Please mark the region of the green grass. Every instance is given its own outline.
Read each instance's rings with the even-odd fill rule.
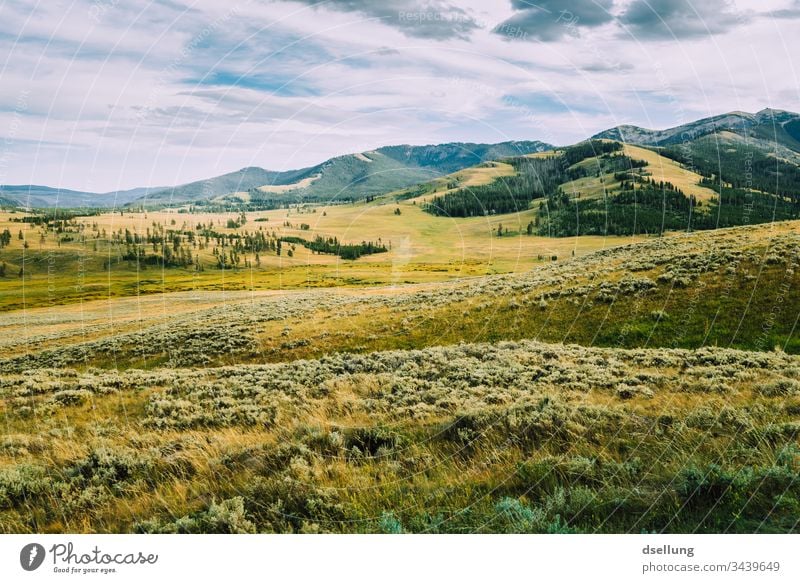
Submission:
[[[495,236],[499,223],[522,233],[531,213],[454,222],[430,217],[406,201],[397,217],[394,205],[362,204],[287,217],[285,210],[262,214],[285,235],[332,232],[346,240],[390,239],[392,251],[351,262],[313,255],[236,272],[149,269],[139,273],[114,263],[109,279],[99,254],[81,262],[81,248],[49,246],[59,267],[48,281],[47,260],[31,261],[25,283],[25,310],[14,309],[24,283],[14,275],[5,277],[0,332],[0,532],[529,532],[533,533],[722,532],[797,532],[800,509],[800,364],[797,319],[800,314],[800,241],[796,222],[667,236],[614,247],[625,239],[548,240],[524,235]],[[15,264],[22,250],[16,240],[1,253]],[[278,226],[284,221],[313,223],[310,231]],[[110,228],[112,216],[95,217]]]
[[[6,276],[0,278],[0,311],[58,305],[143,294],[199,290],[286,290],[322,287],[392,285],[452,280],[456,278],[525,271],[541,263],[540,255],[572,256],[638,239],[629,238],[586,237],[555,240],[538,237],[496,237],[499,223],[515,233],[524,231],[534,212],[454,221],[431,216],[410,201],[390,204],[380,199],[376,202],[314,208],[315,212],[278,210],[248,213],[249,221],[241,230],[224,228],[227,219],[238,217],[238,213],[189,214],[172,212],[129,213],[123,216],[111,213],[79,219],[88,233],[84,243],[76,235],[73,241],[59,243],[51,230],[41,242],[41,228],[10,221],[20,215],[0,213],[0,229],[9,228],[14,234],[11,245],[0,250],[0,262],[6,262]],[[138,271],[134,264],[114,259],[120,249],[103,239],[95,240],[91,230],[95,224],[108,235],[122,228],[142,234],[155,223],[167,229],[189,229],[212,221],[220,234],[263,229],[283,237],[336,237],[342,242],[381,241],[391,247],[389,252],[348,261],[329,255],[318,255],[298,245],[293,257],[262,254],[260,267],[219,270],[210,249],[197,250],[205,269],[198,274],[193,267],[160,269],[154,265]],[[28,248],[16,237],[19,230],[24,230]],[[242,257],[255,265],[254,253]],[[25,258],[25,278],[18,275]],[[309,231],[299,228],[304,223],[310,226]],[[395,208],[401,208],[401,215],[394,214]]]
[[[797,530],[799,450],[797,359],[730,351],[620,351],[523,343],[500,345],[471,345],[359,357],[330,355],[321,361],[299,361],[275,367],[238,366],[197,372],[186,368],[144,373],[40,371],[33,376],[6,375],[1,390],[9,408],[1,411],[7,433],[0,449],[0,531],[5,532],[622,532],[793,532]]]

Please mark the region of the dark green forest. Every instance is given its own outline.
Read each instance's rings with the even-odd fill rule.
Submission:
[[[710,137],[705,137],[683,145],[659,149],[660,154],[676,161],[709,179],[707,185],[718,189],[720,185],[738,189],[751,188],[762,192],[779,196],[795,202],[800,202],[800,167],[765,152],[757,147],[741,144],[734,148],[726,146],[723,152],[722,146]]]
[[[423,210],[437,216],[456,217],[472,217],[517,212],[527,209],[532,201],[556,194],[562,183],[596,173],[606,173],[643,166],[643,162],[633,160],[619,153],[623,147],[620,143],[592,140],[565,149],[556,156],[544,158],[515,157],[503,160],[514,167],[516,175],[496,180],[487,185],[462,188],[442,195],[434,196],[423,205]],[[597,160],[585,167],[574,165],[596,156]]]
[[[668,183],[662,185],[626,183],[627,189],[602,199],[586,200],[571,198],[562,193],[556,193],[542,202],[530,231],[543,236],[562,237],[582,235],[659,235],[666,231],[681,231],[704,230],[800,218],[800,205],[777,197],[733,188],[719,188],[721,199],[700,204],[694,197],[688,196]]]
[[[700,141],[689,155],[676,147],[658,150],[663,154],[698,171],[703,177],[702,184],[718,193],[718,199],[701,203],[668,182],[654,182],[646,175],[646,162],[621,154],[622,144],[615,142],[592,140],[564,149],[556,156],[545,158],[516,157],[505,160],[518,172],[515,176],[496,180],[489,185],[459,189],[430,199],[422,206],[425,211],[438,216],[469,217],[518,212],[528,209],[535,200],[536,216],[526,229],[526,233],[554,237],[586,235],[659,235],[668,230],[704,230],[800,218],[800,168],[757,152],[743,151],[726,159],[720,166]],[[561,188],[564,183],[584,177],[605,175],[614,173],[614,181],[602,199],[583,199],[580,194],[567,193]]]

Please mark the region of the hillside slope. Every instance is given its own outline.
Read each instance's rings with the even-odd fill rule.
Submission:
[[[553,147],[540,141],[511,141],[495,144],[459,143],[419,146],[402,145],[382,147],[373,151],[336,157],[315,166],[284,171],[272,171],[257,167],[249,167],[214,177],[172,187],[145,187],[102,193],[74,190],[36,185],[0,185],[0,206],[46,208],[50,207],[69,208],[91,207],[108,208],[130,204],[154,206],[165,206],[219,199],[221,203],[263,199],[331,201],[356,198],[389,192],[489,160],[547,150]],[[227,199],[223,197],[234,194],[240,195]]]
[[[251,297],[251,301],[209,309],[163,323],[163,314],[155,312],[153,320],[141,320],[129,334],[112,328],[85,342],[74,344],[66,326],[58,329],[70,340],[59,346],[58,338],[25,336],[4,347],[6,354],[24,353],[0,359],[0,372],[67,365],[148,366],[169,361],[177,365],[213,363],[282,361],[321,356],[332,350],[362,352],[379,349],[418,348],[465,341],[534,340],[620,347],[698,347],[712,345],[769,351],[776,347],[800,354],[800,337],[796,332],[800,310],[800,225],[799,221],[660,237],[542,265],[526,273],[467,278],[437,285],[397,287],[364,291],[330,289]],[[49,325],[60,307],[36,312]],[[25,320],[33,335],[37,320],[29,313]],[[769,326],[764,326],[766,314],[773,314]]]
[[[135,200],[136,204],[152,205],[180,203],[189,201],[206,200],[222,195],[246,190],[264,185],[286,185],[303,179],[314,174],[318,168],[305,168],[283,172],[266,170],[258,167],[248,167],[219,176],[161,190]]]
[[[366,196],[386,193],[492,159],[543,151],[552,147],[541,142],[522,141],[494,144],[453,143],[423,146],[389,146],[366,152],[336,157],[313,167],[283,172],[272,172],[257,168],[249,168],[219,177],[184,185],[159,192],[137,202],[145,204],[194,202],[222,198],[218,202],[242,200],[240,193],[246,193],[248,201],[267,207],[300,201],[330,201],[353,200]],[[269,186],[285,186],[277,192]],[[224,198],[232,193],[237,196]]]
[[[689,170],[701,173],[719,188],[731,185],[750,188],[770,194],[800,198],[800,114],[769,108],[756,113],[734,112],[701,120],[664,130],[651,130],[635,126],[619,126],[597,134],[597,138],[621,140],[626,143],[660,148],[662,153],[682,163]]]
[[[701,136],[690,143],[677,146],[643,147],[607,139],[594,139],[552,151],[549,155],[505,158],[503,162],[508,171],[494,173],[494,180],[469,183],[461,178],[468,176],[492,177],[485,164],[393,195],[397,198],[412,198],[419,201],[423,210],[440,217],[475,217],[508,214],[535,209],[535,216],[525,229],[527,233],[550,237],[567,237],[589,235],[650,235],[673,231],[703,230],[800,218],[800,166],[763,152],[746,139],[730,132]]]
[[[75,343],[82,321],[64,317],[46,336],[31,335],[39,324],[54,326],[61,307],[16,316],[31,324],[25,338],[8,338],[13,356],[0,359],[0,422],[7,429],[0,453],[0,532],[119,532],[182,533],[325,532],[722,533],[797,533],[800,491],[800,359],[781,350],[799,352],[796,330],[800,309],[800,237],[797,222],[659,238],[548,265],[525,274],[476,278],[442,286],[256,296],[172,316],[150,315],[129,330],[84,328],[78,337],[101,336]]]
[[[111,208],[123,205],[147,195],[152,192],[162,191],[164,187],[139,187],[132,189],[100,193],[54,188],[37,185],[0,185],[0,204],[7,206],[33,208],[79,208],[83,207],[94,208]]]
[[[756,113],[732,112],[703,119],[662,130],[654,130],[631,125],[621,125],[596,134],[593,138],[600,139],[610,139],[638,145],[659,146],[667,146],[688,142],[700,137],[726,131],[747,136],[757,141],[780,146],[800,153],[800,114],[774,109],[765,109]]]

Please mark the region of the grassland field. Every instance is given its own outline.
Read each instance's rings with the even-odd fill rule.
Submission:
[[[593,237],[555,239],[533,236],[518,236],[532,218],[534,210],[508,215],[467,219],[443,219],[426,214],[412,201],[391,201],[379,198],[376,202],[314,207],[312,213],[285,209],[247,213],[248,222],[239,229],[227,228],[227,220],[238,217],[238,213],[183,213],[172,211],[137,213],[113,212],[77,219],[85,237],[73,236],[73,240],[61,242],[58,234],[51,232],[43,236],[40,226],[12,221],[24,217],[23,213],[0,212],[0,230],[9,229],[13,234],[11,245],[0,251],[0,261],[6,262],[6,274],[0,281],[4,293],[0,299],[0,310],[27,308],[114,297],[193,290],[251,290],[411,284],[498,273],[520,272],[556,257],[578,256],[601,248],[631,242],[635,238]],[[216,261],[210,249],[194,251],[208,268],[199,274],[194,267],[183,269],[138,268],[115,258],[116,252],[109,243],[110,233],[128,230],[142,235],[155,224],[173,230],[192,230],[199,224],[210,225],[221,234],[262,230],[282,236],[298,236],[309,240],[318,234],[348,242],[381,241],[390,246],[389,252],[362,257],[357,261],[345,261],[333,255],[315,254],[301,246],[295,246],[292,257],[261,254],[259,267],[255,267],[254,253],[247,256],[252,267],[220,270],[213,267]],[[496,236],[499,225],[508,230],[507,236]],[[21,278],[18,274],[24,258],[26,268]],[[17,239],[21,230],[24,240]]]
[[[707,202],[717,198],[717,194],[714,190],[700,185],[701,175],[689,169],[682,167],[679,163],[660,155],[651,149],[625,144],[622,150],[623,154],[633,159],[646,161],[647,165],[641,174],[656,182],[669,182],[688,195],[693,196],[700,202]],[[612,171],[588,176],[567,182],[562,187],[563,191],[572,196],[577,196],[579,192],[581,197],[589,200],[605,197],[614,192],[618,191],[619,187]],[[587,159],[575,165],[583,167],[591,171],[596,169],[598,163],[593,159]],[[701,206],[700,209],[707,210],[708,206]]]
[[[0,232],[8,228],[12,238],[0,253],[0,417],[0,532],[305,533],[329,532],[440,533],[493,532],[798,532],[800,516],[800,221],[650,237],[580,237],[553,239],[525,234],[536,207],[514,214],[457,219],[432,216],[419,207],[433,191],[488,183],[509,170],[502,164],[488,164],[436,182],[428,194],[407,198],[401,192],[358,203],[246,212],[204,213],[181,209],[82,216],[49,228],[20,221],[23,211],[0,213]],[[191,264],[164,268],[123,258],[125,230],[132,234],[179,232],[176,249],[191,250]],[[260,232],[285,241],[282,254],[241,252],[240,262],[220,270],[218,257],[233,250],[219,238]],[[318,236],[346,242],[380,241],[388,250],[348,260],[289,242]],[[691,192],[700,178],[658,157],[646,171]],[[594,176],[576,186],[592,197],[591,188],[606,188]]]
[[[666,237],[550,262],[529,271],[413,285],[362,289],[187,292],[102,300],[8,312],[2,318],[4,330],[25,330],[23,335],[4,334],[0,381],[4,435],[0,450],[0,531],[9,532],[794,532],[798,526],[800,378],[797,333],[800,245],[796,222]],[[764,313],[774,315],[771,328],[764,328]]]

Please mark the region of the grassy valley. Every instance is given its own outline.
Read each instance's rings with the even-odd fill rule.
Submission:
[[[269,177],[259,168],[211,179],[206,187],[189,185],[121,209],[26,209],[10,203],[0,214],[0,414],[5,431],[0,441],[0,532],[288,533],[349,532],[469,533],[797,532],[800,527],[800,226],[792,157],[772,158],[730,136],[730,157],[715,169],[708,128],[729,119],[694,124],[691,156],[665,132],[636,131],[637,145],[609,139],[610,135],[542,153],[537,142],[476,148],[399,146],[335,158],[327,165]],[[739,168],[749,158],[753,171],[748,182]],[[785,118],[787,136],[797,128]]]
[[[5,531],[280,532],[786,532],[796,529],[800,376],[795,326],[800,307],[797,273],[800,245],[795,222],[669,237],[549,264],[522,275],[495,275],[450,283],[372,290],[313,291],[154,298],[141,304],[124,300],[83,305],[81,311],[47,308],[26,315],[26,338],[6,339],[1,367],[5,427],[0,478],[0,523]],[[115,324],[100,314],[111,308]],[[774,314],[768,330],[763,314]]]

